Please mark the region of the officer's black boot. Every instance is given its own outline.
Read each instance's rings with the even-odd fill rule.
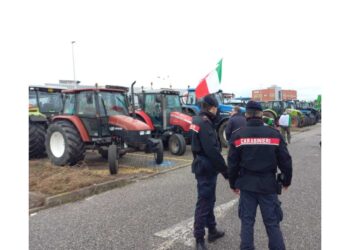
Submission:
[[[204,238],[202,239],[196,239],[196,250],[207,250],[207,248],[205,244]]]
[[[208,242],[213,242],[218,239],[224,236],[225,234],[225,232],[218,230],[215,228],[213,229],[209,229]]]

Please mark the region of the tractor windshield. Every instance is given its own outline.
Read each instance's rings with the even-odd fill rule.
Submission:
[[[259,102],[263,109],[268,109],[269,108],[267,103],[265,102]]]
[[[109,92],[101,91],[99,94],[99,100],[101,107],[101,108],[105,110],[107,116],[122,115],[128,115],[128,111],[127,102],[126,98],[124,94],[119,92]]]
[[[166,109],[170,111],[170,112],[179,111],[177,112],[182,112],[182,108],[180,103],[180,99],[178,95],[166,95]]]
[[[195,105],[196,103],[196,96],[194,91],[189,91],[188,94],[186,102],[186,104],[191,105]]]
[[[286,108],[292,109],[296,109],[296,105],[292,102],[291,101],[287,101],[286,104]]]
[[[29,105],[32,107],[37,107],[37,100],[35,91],[31,91],[33,90],[29,91]]]
[[[62,111],[63,106],[63,102],[61,93],[57,92],[53,92],[51,93],[42,91],[38,91],[39,105],[40,112],[45,113],[57,113],[61,111]]]

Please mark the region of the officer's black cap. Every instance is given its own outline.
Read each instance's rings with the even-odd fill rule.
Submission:
[[[253,101],[249,101],[246,106],[246,109],[249,110],[257,110],[262,111],[262,107],[260,103]]]
[[[208,94],[210,95],[206,95],[203,99],[203,102],[210,106],[218,107],[218,103],[215,97],[211,94]]]

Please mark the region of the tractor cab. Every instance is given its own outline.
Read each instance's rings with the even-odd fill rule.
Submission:
[[[235,105],[230,104],[226,103],[225,104],[225,99],[227,96],[227,94],[223,93],[222,90],[219,90],[219,91],[215,93],[216,100],[218,101],[219,106],[218,110],[219,109],[221,115],[225,115],[226,113],[230,113],[233,109]],[[240,110],[243,115],[246,111],[244,107],[240,107]],[[232,95],[234,94],[229,94]]]
[[[76,89],[64,91],[64,100],[63,115],[67,115],[79,117],[87,131],[88,135],[93,142],[99,141],[103,142],[109,139],[113,133],[128,131],[129,136],[134,133],[138,134],[142,131],[144,135],[150,134],[150,127],[146,124],[137,120],[136,120],[129,116],[127,94],[128,88],[122,87],[115,87],[107,86],[108,88]],[[130,143],[134,143],[131,140]]]
[[[44,115],[48,118],[52,117],[51,116],[59,114],[62,110],[63,105],[62,96],[62,88],[56,88],[40,86],[29,86],[29,111],[34,114],[35,113]]]
[[[138,100],[139,108],[135,112],[135,117],[140,120],[146,122],[152,129],[152,136],[155,138],[160,138],[165,146],[165,147],[169,148],[170,152],[175,155],[183,155],[186,150],[186,146],[190,141],[191,134],[190,133],[190,126],[192,122],[192,117],[182,112],[182,108],[180,100],[179,92],[172,89],[161,89],[159,90],[153,90],[147,91],[143,90],[142,92],[136,94]],[[133,92],[133,86],[132,88],[132,94]]]
[[[172,118],[177,115],[181,115],[182,107],[180,101],[179,92],[171,89],[163,89],[156,91],[144,91],[137,94],[139,101],[140,108],[149,116],[153,123],[153,125],[156,129],[167,130],[175,124],[172,124]]]

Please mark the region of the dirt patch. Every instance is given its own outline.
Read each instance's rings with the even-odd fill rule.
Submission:
[[[124,177],[124,178],[155,172],[153,169],[125,167],[121,166],[117,175],[111,177],[107,166],[102,166],[99,168],[90,168],[85,162],[81,166],[67,167],[69,166],[62,167],[58,167],[51,164],[48,159],[41,159],[39,160],[31,160],[29,163],[29,188],[30,192],[40,193],[49,196],[75,190],[92,185]]]

